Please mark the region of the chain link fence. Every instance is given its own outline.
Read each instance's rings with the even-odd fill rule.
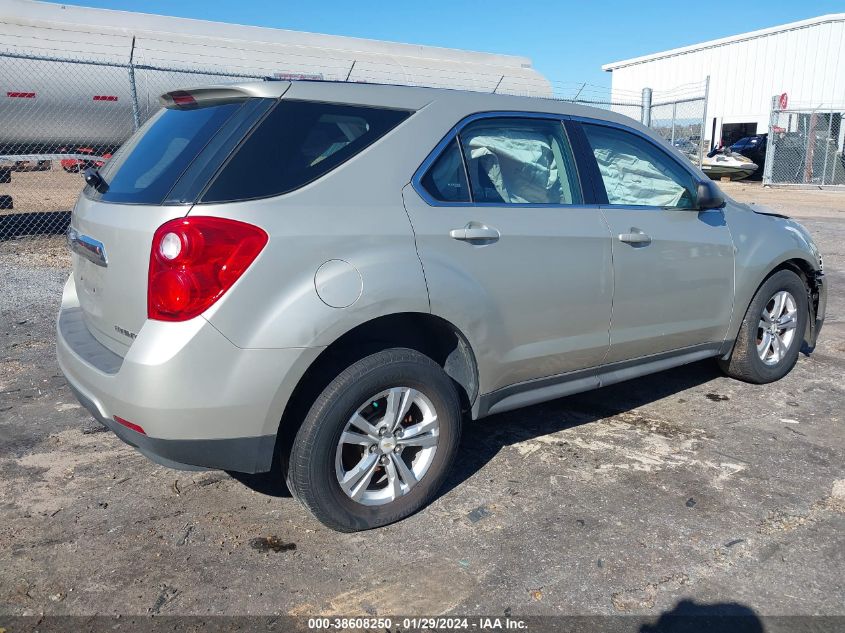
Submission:
[[[667,142],[689,158],[695,165],[700,166],[703,157],[709,149],[709,140],[704,138],[706,109],[704,97],[654,104],[650,107],[650,117],[649,126],[664,138]]]
[[[608,99],[604,100],[593,97],[588,98],[578,99],[561,98],[561,100],[567,101],[581,105],[607,110],[626,116],[637,121],[643,121],[643,105],[641,101],[615,100]]]
[[[843,153],[845,104],[837,106],[808,106],[794,105],[788,108],[780,108],[779,98],[775,97],[771,114],[763,179],[763,185],[781,185],[845,189],[845,157]]]
[[[64,233],[69,222],[69,213],[83,185],[82,172],[90,166],[101,166],[131,134],[159,108],[158,95],[187,86],[263,79],[259,74],[231,74],[193,68],[170,68],[96,60],[65,59],[35,56],[6,51],[0,53],[0,183],[0,240]],[[37,83],[37,92],[27,87]]]
[[[70,211],[83,185],[82,172],[90,166],[101,166],[132,133],[160,108],[158,96],[179,88],[273,78],[259,72],[221,72],[203,68],[158,65],[102,59],[64,59],[0,49],[0,246],[9,239],[60,234],[68,227]],[[648,124],[699,165],[705,102],[703,92],[690,98],[688,86],[677,93],[656,94],[655,104],[644,102],[640,93],[609,94],[606,87],[547,82],[543,96],[610,110]],[[324,69],[324,73],[309,73],[301,78],[439,86],[438,77],[417,73],[414,77],[388,76],[389,69],[353,65],[349,67]],[[466,89],[512,94],[537,94],[537,87],[504,76],[492,78],[472,78]],[[439,77],[454,84],[458,77]],[[275,78],[297,78],[286,74]]]

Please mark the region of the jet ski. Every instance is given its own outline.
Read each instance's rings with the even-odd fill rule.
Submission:
[[[730,178],[730,180],[739,180],[747,178],[755,172],[758,168],[756,164],[746,157],[730,150],[730,148],[717,148],[710,152],[703,158],[701,168],[704,173],[714,180],[719,180],[725,177]]]

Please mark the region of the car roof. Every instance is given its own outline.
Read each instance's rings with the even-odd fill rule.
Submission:
[[[255,97],[296,99],[322,101],[403,109],[420,110],[435,102],[445,102],[455,108],[456,114],[463,116],[470,113],[490,111],[544,113],[598,119],[617,123],[645,131],[651,136],[660,138],[638,122],[620,113],[543,96],[521,96],[452,89],[399,85],[313,80],[270,80],[261,82],[236,83],[217,86],[202,86],[202,90],[222,89],[240,91]]]

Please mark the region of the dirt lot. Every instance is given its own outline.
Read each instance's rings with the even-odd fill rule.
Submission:
[[[16,171],[11,174],[11,183],[0,183],[0,196],[12,196],[13,204],[13,209],[0,209],[0,215],[11,213],[65,211],[71,208],[85,183],[80,174],[64,172],[58,161],[53,161],[51,169],[43,171]]]
[[[468,424],[455,474],[434,505],[396,526],[345,536],[323,529],[291,498],[261,492],[261,480],[239,481],[219,472],[185,473],[156,466],[98,427],[76,403],[54,363],[52,326],[67,263],[59,241],[0,245],[0,614],[463,614],[662,614],[684,601],[749,609],[758,614],[845,614],[845,250],[845,194],[764,190],[757,185],[728,185],[731,195],[801,217],[823,250],[831,290],[827,321],[817,350],[777,385],[752,386],[724,378],[707,362]]]

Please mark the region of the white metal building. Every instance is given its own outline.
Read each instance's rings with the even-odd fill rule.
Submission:
[[[744,136],[767,132],[773,96],[785,94],[790,108],[794,105],[804,108],[845,108],[845,13],[827,15],[608,64],[601,67],[612,74],[612,93],[626,96],[647,87],[657,91],[673,89],[680,85],[703,82],[709,75],[706,132],[707,139],[728,144]]]

